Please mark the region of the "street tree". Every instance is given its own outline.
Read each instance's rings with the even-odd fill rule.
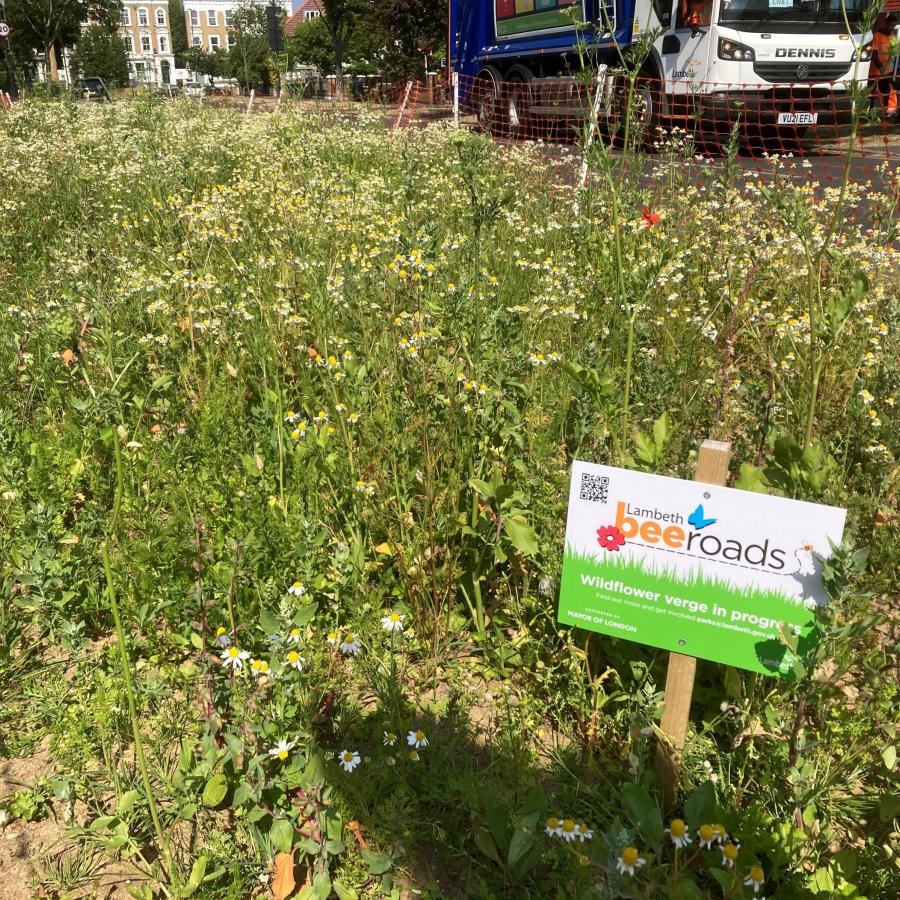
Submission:
[[[423,78],[426,55],[446,54],[446,0],[380,0],[371,9],[372,28],[379,36],[385,49],[384,64],[386,73],[395,78]]]
[[[247,0],[241,0],[234,10],[231,32],[234,41],[229,53],[232,71],[243,88],[248,89],[257,82],[267,82],[269,78],[269,69],[268,65],[269,49],[267,35],[267,15],[264,5]]]
[[[56,51],[74,46],[81,34],[82,23],[89,22],[114,30],[120,19],[122,5],[120,0],[15,0],[7,5],[7,19],[12,29],[19,33],[19,46],[25,45],[45,55],[51,81],[58,81],[58,62]]]
[[[357,28],[370,12],[372,0],[322,0],[324,20],[330,36],[334,52],[334,71],[336,78],[336,96],[340,98],[343,94],[343,79],[345,52]]]
[[[78,80],[88,76],[101,77],[108,87],[121,87],[127,85],[129,72],[127,48],[117,31],[100,25],[92,25],[84,30],[76,43],[70,59],[70,64],[73,77]]]

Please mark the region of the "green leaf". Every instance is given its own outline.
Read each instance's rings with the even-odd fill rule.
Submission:
[[[294,828],[292,822],[284,818],[279,818],[273,824],[270,830],[269,835],[272,846],[279,852],[289,853],[292,847],[293,843]]]
[[[332,883],[328,873],[320,873],[314,878],[313,887],[314,896],[320,900],[328,900],[332,890]]]
[[[734,889],[736,878],[734,874],[720,869],[711,867],[707,869],[722,889],[723,893],[726,897],[731,896]]]
[[[661,416],[656,419],[653,426],[653,436],[656,447],[657,455],[661,454],[671,435],[671,431],[667,412],[664,412]]]
[[[336,839],[329,839],[324,845],[327,852],[332,855],[336,856],[342,854],[346,849],[342,840]]]
[[[180,896],[187,898],[194,894],[203,882],[206,873],[207,863],[207,856],[201,855],[193,864],[187,885],[183,887]]]
[[[227,732],[223,732],[223,738],[232,756],[236,758],[242,754],[244,747],[244,743],[242,739],[231,733]]]
[[[730,698],[736,701],[741,701],[743,694],[741,676],[735,668],[730,666],[726,666],[724,676],[724,684],[726,695]]]
[[[368,870],[371,875],[380,875],[385,873],[391,868],[393,861],[392,857],[386,854],[364,848],[360,850],[360,854]]]
[[[225,798],[228,788],[227,780],[224,774],[218,773],[207,780],[202,793],[202,804],[210,809],[219,806]]]
[[[708,895],[702,891],[691,877],[685,875],[678,883],[672,900],[707,900]]]
[[[626,784],[622,789],[623,807],[638,832],[646,843],[653,848],[658,848],[662,842],[664,834],[662,815],[656,802],[646,789],[638,785],[632,784]]]
[[[521,823],[514,829],[507,854],[507,868],[512,869],[532,847],[536,840],[535,829],[531,826],[525,823]]]
[[[740,467],[740,474],[733,486],[738,489],[761,493],[768,493],[768,485],[762,471],[758,468],[747,463],[742,463]]]
[[[489,832],[481,826],[475,828],[475,841],[476,845],[481,852],[490,859],[496,862],[499,866],[503,866],[495,843]]]
[[[703,824],[712,824],[715,818],[715,793],[714,786],[711,781],[707,781],[697,787],[685,803],[685,819],[690,827],[695,830]]]
[[[512,545],[525,556],[535,556],[538,551],[537,535],[522,515],[505,517],[503,521],[503,527]]]
[[[648,465],[652,465],[656,459],[656,447],[648,436],[642,432],[635,432],[635,444],[638,456],[642,461]]]
[[[337,894],[338,900],[358,900],[358,893],[352,888],[344,886],[341,882],[336,880],[332,885],[334,892]]]
[[[139,791],[132,789],[124,793],[120,799],[117,806],[117,815],[121,817],[126,815],[131,812],[135,804],[141,795]]]
[[[234,792],[233,799],[233,806],[239,806],[245,804],[248,800],[255,799],[255,789],[246,781],[242,780],[238,785]]]
[[[888,745],[883,750],[881,755],[884,764],[888,771],[893,771],[897,760],[897,751],[895,745]]]
[[[900,795],[895,794],[893,795],[887,795],[882,798],[879,804],[879,817],[882,822],[888,822],[895,818],[900,817]]]
[[[303,774],[303,783],[308,786],[317,786],[323,784],[325,780],[325,761],[322,752],[317,750],[311,753]]]

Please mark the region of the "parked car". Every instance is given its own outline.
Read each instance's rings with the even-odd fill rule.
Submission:
[[[110,94],[102,78],[94,76],[88,76],[81,80],[77,86],[80,93],[87,100],[100,102],[112,100]]]
[[[201,99],[208,90],[201,82],[186,82],[183,86],[183,94],[185,98],[197,99]]]

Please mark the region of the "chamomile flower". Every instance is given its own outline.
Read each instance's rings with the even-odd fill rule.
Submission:
[[[253,675],[259,677],[269,675],[270,671],[270,667],[268,661],[257,659],[252,659],[250,663],[250,668]]]
[[[736,862],[739,852],[739,846],[731,842],[727,842],[721,849],[722,855],[722,865],[726,868],[733,868]]]
[[[428,746],[428,740],[424,732],[420,730],[410,731],[407,736],[407,744],[416,748],[416,749]]]
[[[358,655],[362,647],[361,641],[352,633],[348,633],[338,647],[343,655]]]
[[[617,860],[616,867],[619,874],[628,874],[634,876],[636,868],[640,868],[646,864],[646,860],[640,856],[636,848],[629,846],[623,849]]]
[[[582,823],[576,826],[577,835],[580,842],[591,840],[593,836],[593,832],[586,824]]]
[[[297,426],[290,433],[290,437],[294,442],[299,441],[305,437],[308,429],[308,424],[304,421],[297,424]]]
[[[547,819],[544,830],[545,834],[555,837],[561,836],[561,820],[556,817],[551,817]]]
[[[724,826],[720,823],[715,823],[712,827],[715,841],[721,846],[729,840],[729,836]]]
[[[704,824],[698,830],[698,835],[700,839],[700,849],[711,849],[716,836],[712,825]]]
[[[275,746],[269,749],[268,753],[269,757],[278,759],[284,761],[288,759],[289,753],[294,745],[293,743],[281,738]]]
[[[231,642],[231,637],[226,628],[220,626],[216,631],[215,640],[216,643],[223,647],[228,647]]]
[[[343,750],[338,756],[339,762],[346,772],[351,772],[360,764],[361,760],[360,754],[356,751]]]
[[[304,585],[299,581],[294,581],[288,590],[288,593],[294,596],[298,597],[303,596],[306,592]]]
[[[323,411],[319,411],[313,418],[314,422],[319,425],[323,424],[328,421],[329,418],[327,412]]]
[[[235,646],[230,646],[223,651],[220,657],[224,666],[231,669],[236,672],[242,670],[246,660],[250,658],[250,652],[241,650]]]
[[[754,895],[760,891],[765,881],[765,875],[763,869],[759,865],[753,865],[750,869],[748,876],[744,879],[744,885],[753,887]]]
[[[680,819],[675,819],[670,822],[670,827],[665,830],[670,836],[675,847],[680,849],[692,842],[689,834],[688,827],[684,821]]]
[[[334,645],[338,643],[340,636],[340,631],[329,631],[326,637],[327,644]]]
[[[560,835],[567,843],[576,840],[579,836],[579,827],[573,819],[564,819],[560,826]]]
[[[286,659],[288,665],[298,671],[302,671],[305,660],[297,651],[293,650],[288,652]]]
[[[299,415],[292,410],[286,412],[284,418],[284,422],[288,424],[293,424],[299,419]]]
[[[381,618],[381,624],[383,629],[389,632],[398,632],[403,630],[403,621],[405,617],[404,614],[399,614],[395,612],[391,612],[391,613]]]
[[[411,627],[406,629],[403,633],[405,638],[410,639],[415,638],[415,632]]]
[[[386,746],[394,746],[398,738],[396,734],[392,732],[384,731],[384,735],[383,744]]]
[[[411,762],[418,762],[420,758],[418,751],[415,749],[411,749],[408,754],[408,757]]]
[[[288,643],[292,643],[296,644],[300,643],[301,639],[301,629],[296,627],[291,629],[287,639]]]

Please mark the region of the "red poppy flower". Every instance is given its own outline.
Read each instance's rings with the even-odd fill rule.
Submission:
[[[604,550],[617,552],[625,543],[625,538],[617,527],[613,526],[602,526],[597,530],[598,542]]]
[[[652,226],[660,222],[661,218],[659,214],[652,213],[649,208],[645,206],[643,209],[641,218],[643,223],[648,227]]]

